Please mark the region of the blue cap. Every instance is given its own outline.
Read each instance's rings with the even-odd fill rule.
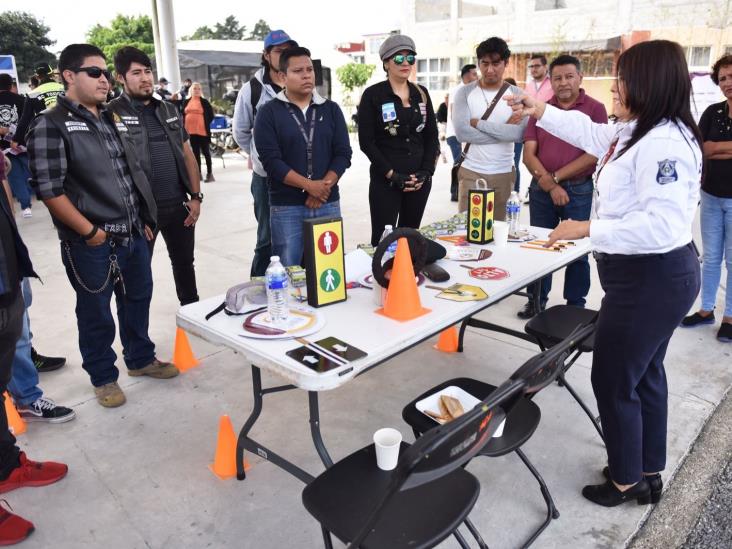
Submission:
[[[264,48],[268,49],[274,46],[279,45],[290,42],[296,45],[298,43],[291,39],[290,36],[283,30],[279,29],[277,30],[273,30],[268,33],[264,40]]]

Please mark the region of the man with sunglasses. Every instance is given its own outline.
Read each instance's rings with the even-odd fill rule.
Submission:
[[[49,209],[60,238],[62,260],[77,298],[76,310],[82,366],[89,373],[98,402],[106,408],[123,405],[127,399],[117,383],[119,372],[115,365],[116,355],[112,348],[116,329],[111,310],[111,293],[116,293],[120,338],[129,375],[169,378],[179,374],[174,365],[158,361],[155,356],[155,347],[148,335],[149,310],[152,293],[152,277],[148,243],[156,223],[157,208],[151,188],[136,156],[134,143],[122,119],[103,107],[111,82],[103,52],[90,44],[71,44],[60,53],[59,66],[66,90],[54,107],[37,118],[29,133],[28,142],[32,173],[31,184]]]

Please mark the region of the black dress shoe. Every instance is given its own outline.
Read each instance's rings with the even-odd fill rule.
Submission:
[[[611,480],[607,480],[604,484],[598,485],[587,485],[582,490],[582,495],[587,499],[599,505],[607,507],[613,507],[626,502],[636,500],[639,505],[646,505],[651,503],[651,492],[649,484],[644,478],[633,486],[625,491],[620,491]]]
[[[651,475],[644,475],[643,478],[648,482],[651,492],[650,501],[652,504],[656,504],[660,501],[663,489],[663,481],[659,472]],[[603,476],[608,480],[611,480],[608,466],[605,466],[602,471]]]
[[[538,312],[534,306],[533,301],[528,301],[525,305],[517,314],[519,318],[527,320],[533,318],[537,314],[545,309],[544,305],[540,308]]]

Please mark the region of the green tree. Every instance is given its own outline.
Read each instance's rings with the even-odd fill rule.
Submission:
[[[253,30],[247,39],[252,40],[263,40],[266,36],[271,30],[271,29],[267,22],[262,19],[260,19],[255,25]]]
[[[29,13],[16,11],[5,11],[0,14],[0,53],[14,55],[20,81],[27,81],[33,73],[35,66],[43,63],[56,64],[56,56],[45,48],[56,43],[47,36],[50,28],[41,21]]]
[[[234,15],[229,15],[223,23],[216,23],[214,27],[204,26],[198,27],[192,35],[184,37],[183,40],[203,40],[210,39],[233,40],[244,40],[247,33],[245,25],[240,25],[237,19]]]
[[[133,46],[138,48],[154,58],[154,43],[151,19],[147,15],[129,16],[118,14],[107,27],[99,24],[92,27],[86,34],[88,42],[100,48],[107,58],[108,66],[112,69],[114,55],[118,49],[124,46]]]
[[[353,92],[354,90],[363,86],[368,82],[375,69],[375,65],[356,63],[350,63],[337,68],[336,73],[338,79],[348,93]]]

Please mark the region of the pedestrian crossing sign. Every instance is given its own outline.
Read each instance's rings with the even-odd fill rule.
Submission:
[[[342,218],[327,217],[304,220],[304,249],[308,302],[311,306],[318,307],[343,301],[347,298],[346,289],[343,232]]]
[[[468,212],[467,235],[467,241],[474,244],[486,244],[493,241],[493,230],[494,214],[495,192],[493,189],[470,189],[468,197]]]

